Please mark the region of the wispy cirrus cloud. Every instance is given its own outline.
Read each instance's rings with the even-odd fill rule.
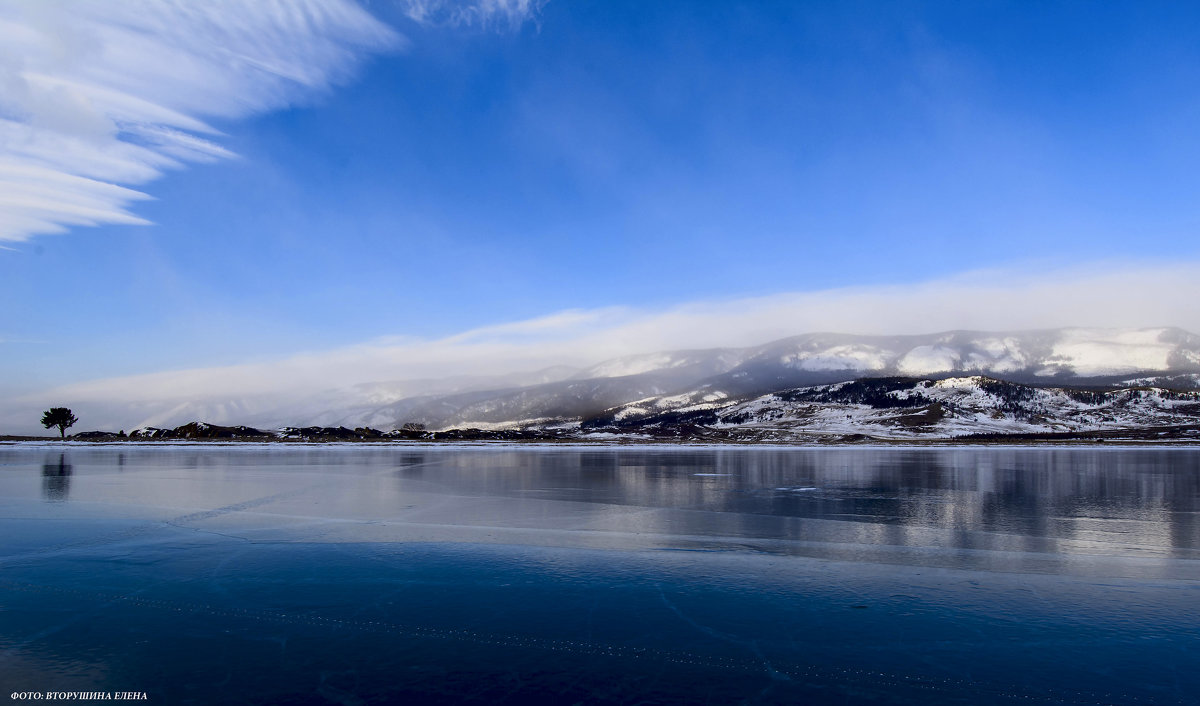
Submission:
[[[433,25],[468,26],[485,28],[516,29],[528,21],[536,19],[539,12],[550,0],[403,0],[402,6],[406,15],[420,24]]]
[[[161,176],[165,170],[234,156],[219,144],[220,134],[207,121],[240,118],[290,105],[349,78],[366,55],[396,46],[402,39],[352,0],[212,0],[200,3],[183,0],[17,0],[0,3],[0,241],[19,242],[39,234],[60,233],[74,226],[145,223],[129,207],[147,196],[135,188]]]

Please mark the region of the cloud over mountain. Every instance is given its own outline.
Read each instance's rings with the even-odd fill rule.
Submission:
[[[1200,295],[1200,270],[1194,265],[1024,273],[990,271],[914,284],[836,289],[724,301],[695,302],[658,310],[615,308],[563,312],[535,319],[485,327],[438,339],[384,338],[331,350],[312,350],[281,359],[238,365],[162,372],[76,383],[10,399],[0,412],[0,424],[18,425],[41,405],[128,405],[148,417],[158,411],[213,399],[249,411],[295,403],[307,405],[316,396],[327,396],[331,405],[343,404],[345,396],[362,397],[356,386],[389,382],[390,398],[412,394],[423,385],[404,382],[468,375],[501,378],[490,383],[502,387],[504,376],[560,365],[582,367],[626,356],[663,351],[748,346],[807,332],[890,335],[959,330],[1015,331],[1073,326],[1108,328],[1174,326],[1200,332],[1200,320],[1193,304]],[[911,351],[908,357],[894,361],[898,371],[935,372],[948,353],[935,347]],[[1063,351],[1083,360],[1087,355],[1105,353],[1094,341],[1080,339]],[[852,368],[824,353],[824,358],[803,361],[803,366]],[[988,353],[1003,363],[1005,350]],[[940,367],[962,367],[958,358]]]

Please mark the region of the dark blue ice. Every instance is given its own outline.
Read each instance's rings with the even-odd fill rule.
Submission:
[[[0,447],[0,683],[6,691],[145,691],[154,703],[425,703],[1192,704],[1200,693],[1200,451],[1184,449],[884,449],[164,446],[17,446]]]

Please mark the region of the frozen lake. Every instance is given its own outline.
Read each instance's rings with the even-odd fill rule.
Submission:
[[[683,448],[213,445],[0,446],[0,684],[7,692],[141,691],[156,703],[426,703],[1195,704],[1200,693],[1200,450],[1087,448]]]

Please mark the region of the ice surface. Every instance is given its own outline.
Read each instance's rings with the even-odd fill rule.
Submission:
[[[1195,589],[1200,579],[1200,458],[1191,450],[778,448],[437,446],[204,446],[0,446],[0,680],[14,689],[140,689],[159,702],[481,702],[1094,703],[1184,704],[1200,687],[1192,656],[1200,649]]]

